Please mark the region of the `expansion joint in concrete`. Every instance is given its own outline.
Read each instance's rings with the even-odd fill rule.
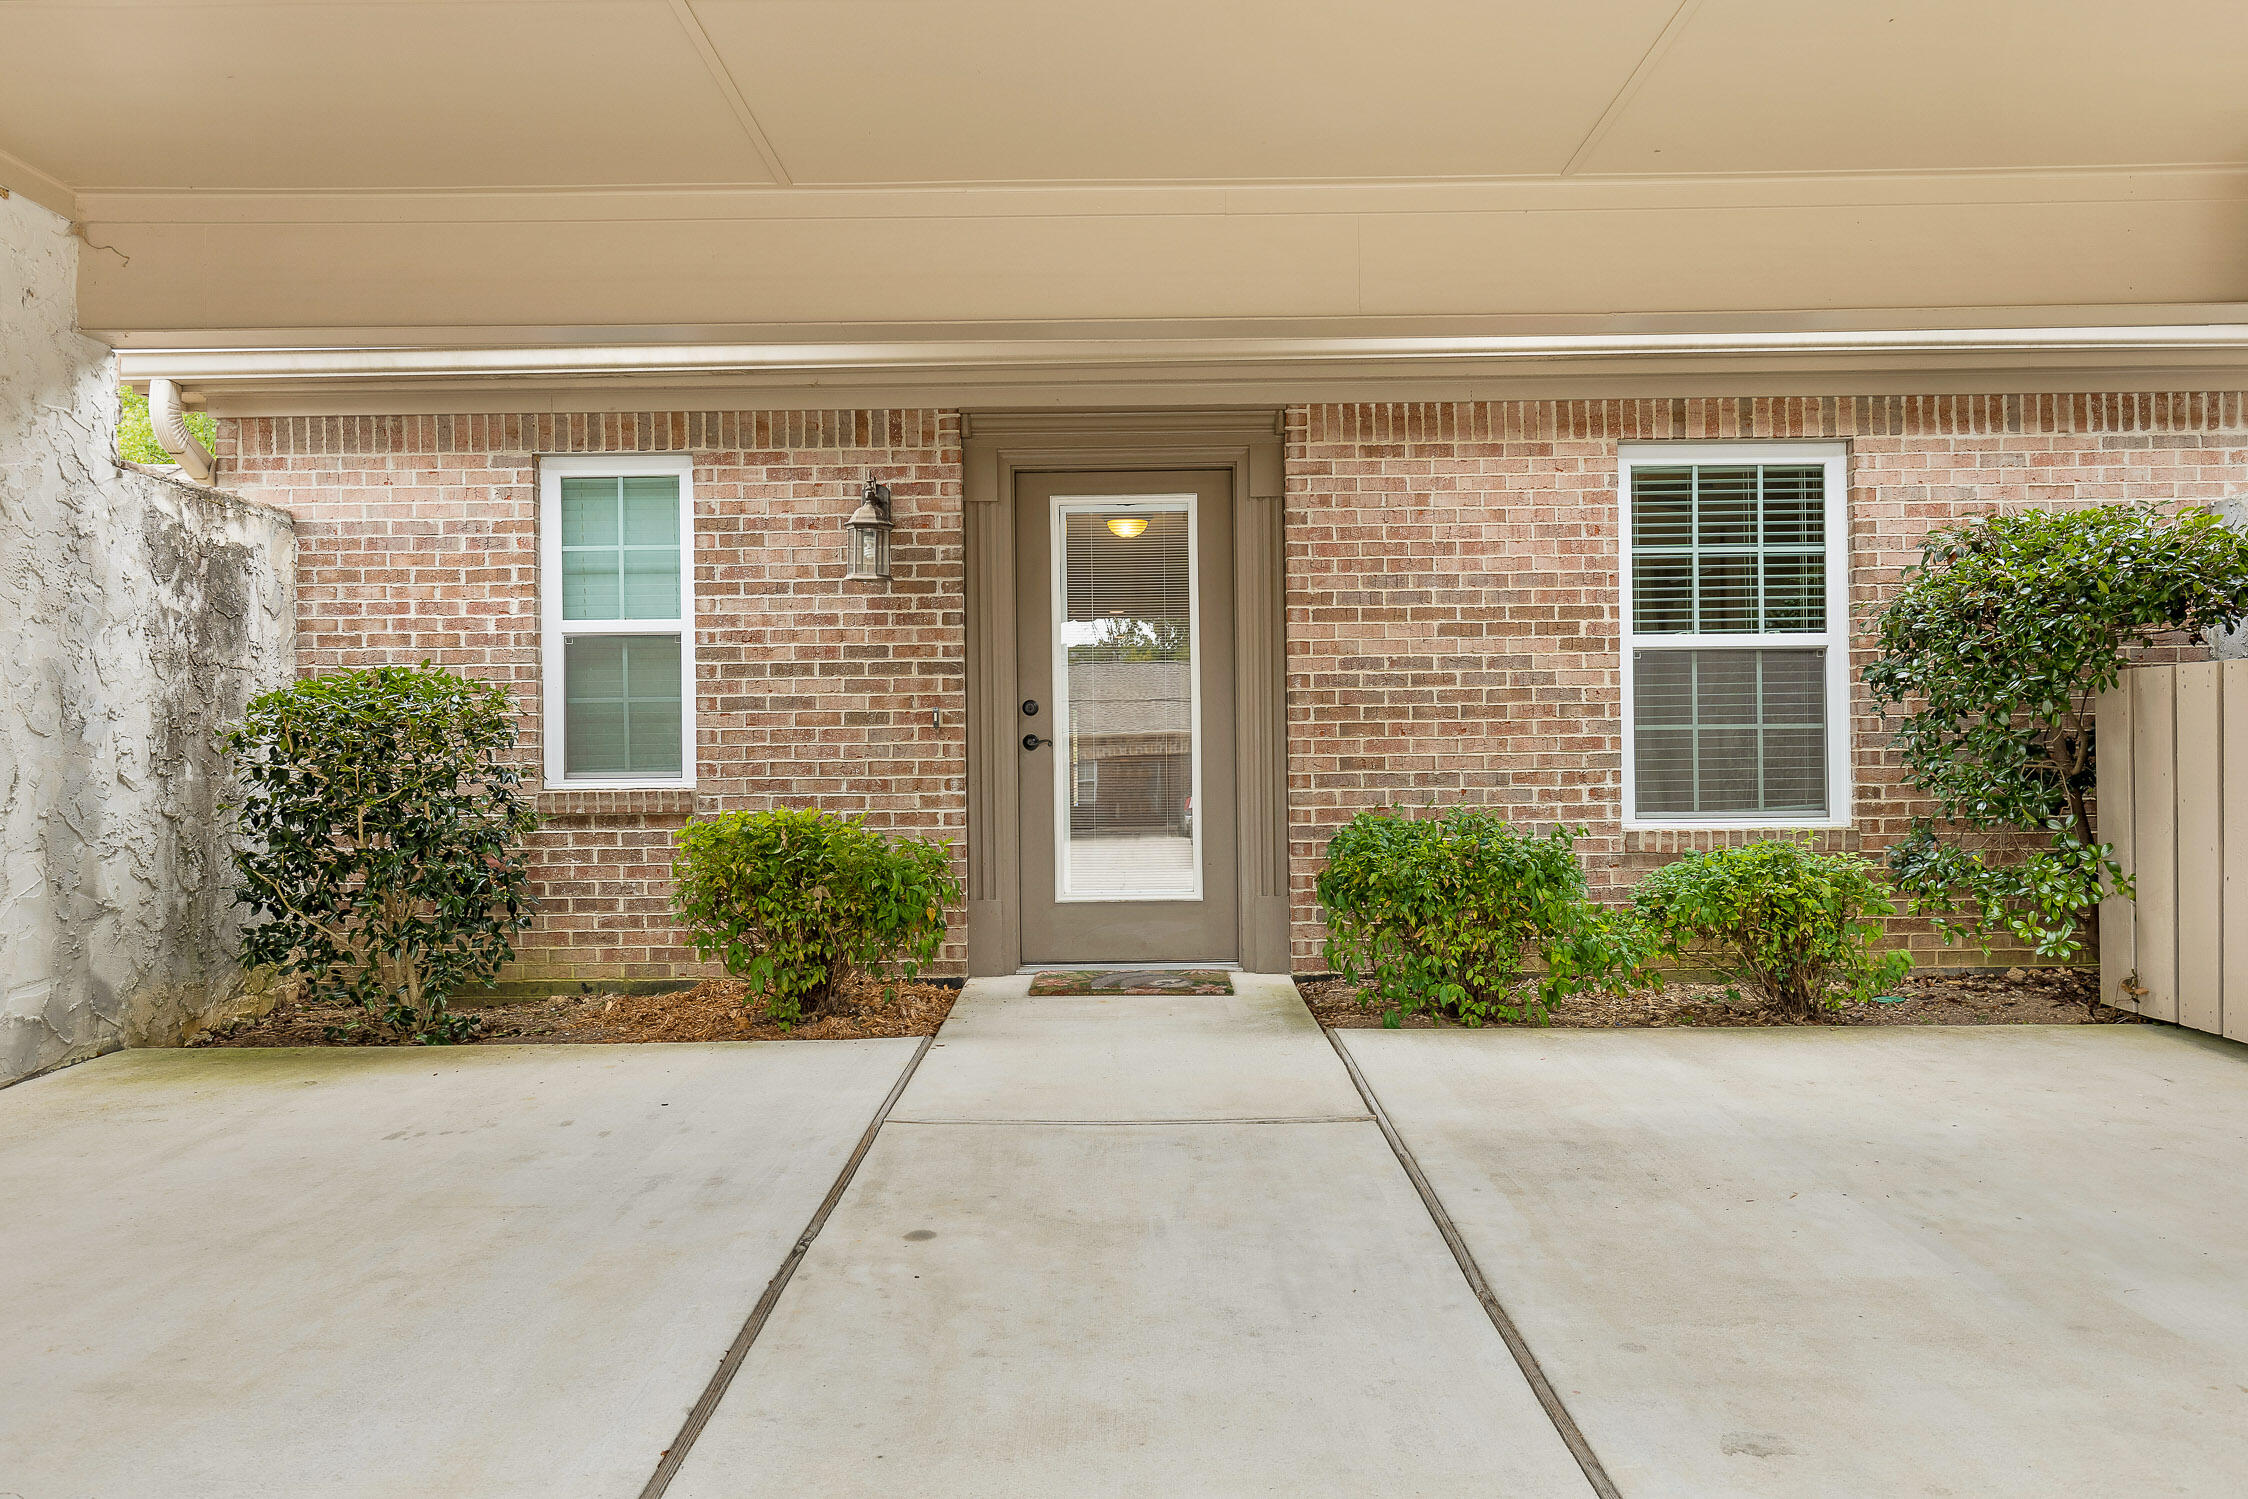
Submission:
[[[1516,1362],[1540,1404],[1599,1499],[1622,1499],[1621,1493],[1545,1373],[1533,1350],[1488,1282],[1449,1213],[1348,1050],[1333,1030],[1322,1030],[1417,1193],[1471,1289]]]
[[[936,1037],[924,1036],[874,1115],[828,1191],[745,1320],[670,1446],[666,1448],[639,1499],[662,1499],[725,1394],[796,1271],[834,1211]]]

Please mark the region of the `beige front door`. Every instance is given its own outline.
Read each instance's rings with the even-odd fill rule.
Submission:
[[[1022,961],[1026,964],[1233,960],[1238,953],[1235,796],[1232,475],[1225,471],[1020,474],[1016,494],[1017,619]]]

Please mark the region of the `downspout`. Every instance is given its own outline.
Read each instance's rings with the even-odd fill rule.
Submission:
[[[188,477],[200,483],[210,484],[214,471],[213,456],[187,428],[178,385],[169,378],[152,378],[149,387],[149,411],[151,426],[156,442],[181,468]]]

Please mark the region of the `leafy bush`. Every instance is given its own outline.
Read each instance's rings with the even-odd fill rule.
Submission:
[[[2084,945],[2079,929],[2096,916],[2103,875],[2126,894],[2131,887],[2107,846],[2095,840],[2089,801],[2095,783],[2094,696],[2115,684],[2132,648],[2161,633],[2234,628],[2248,617],[2248,541],[2199,508],[2172,517],[2151,506],[2120,505],[1989,515],[1927,537],[1922,564],[1908,575],[1876,625],[1881,655],[1865,674],[1879,704],[1900,714],[1894,737],[1909,777],[1938,803],[1938,818],[1922,818],[1888,856],[1900,890],[1948,936],[2006,933],[2045,956],[2067,959]],[[2027,847],[2006,833],[2032,833],[2040,842]]]
[[[945,908],[961,899],[945,845],[910,839],[888,839],[854,819],[805,808],[733,813],[691,822],[678,835],[675,900],[698,956],[720,958],[729,972],[763,993],[771,1016],[786,1025],[824,1008],[846,975],[896,962],[909,978],[938,953],[946,931]]]
[[[1363,813],[1335,834],[1316,890],[1330,929],[1325,960],[1340,976],[1362,982],[1360,1002],[1379,1006],[1390,1026],[1421,1009],[1435,1009],[1474,1027],[1491,1018],[1544,1021],[1549,1007],[1575,992],[1629,987],[1646,979],[1641,942],[1631,921],[1591,903],[1569,831],[1557,826],[1542,839],[1519,831],[1487,811],[1458,808],[1437,818],[1416,818],[1391,811]]]
[[[518,740],[514,707],[505,690],[426,665],[350,671],[303,681],[256,698],[224,739],[245,788],[238,808],[237,899],[261,918],[243,932],[242,961],[302,977],[314,997],[357,1004],[366,1018],[353,1027],[424,1042],[459,1041],[475,1022],[447,1012],[448,997],[465,982],[487,982],[513,954],[511,935],[528,924],[527,870],[520,842],[537,821],[510,756]]]
[[[1861,1001],[1896,983],[1911,967],[1904,952],[1877,952],[1873,945],[1894,908],[1876,865],[1852,855],[1821,855],[1792,840],[1769,840],[1686,855],[1648,875],[1635,890],[1633,907],[1665,954],[1700,961],[1787,1014],[1807,1019],[1839,1004],[1838,989]]]

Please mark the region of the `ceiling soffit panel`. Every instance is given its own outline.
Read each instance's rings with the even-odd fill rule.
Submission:
[[[1581,7],[1444,0],[1404,7],[1391,0],[1332,0],[1325,4],[1151,0],[1130,4],[1034,4],[1003,0],[900,4],[885,0],[695,0],[694,10],[799,184],[1311,180],[1520,176],[1560,172],[1677,8],[1677,0],[1610,0],[1592,25]]]
[[[0,56],[0,145],[79,190],[145,187],[284,190],[696,184],[768,185],[773,179],[696,46],[664,0],[561,0],[557,3],[346,4],[7,4]]]
[[[2248,118],[2241,106],[2248,65],[2248,5],[2239,0],[1894,0],[1879,6],[1798,0],[1703,0],[1580,166],[1587,173],[1825,172],[2214,163],[2248,161]]]

